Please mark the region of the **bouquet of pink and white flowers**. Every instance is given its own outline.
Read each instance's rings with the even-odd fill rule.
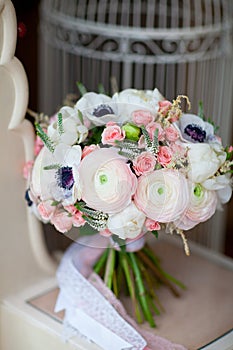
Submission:
[[[209,219],[221,205],[229,201],[232,193],[231,181],[233,148],[223,146],[220,137],[215,134],[215,126],[204,118],[202,108],[199,108],[199,115],[182,113],[180,100],[185,99],[189,107],[190,103],[186,96],[179,96],[172,102],[165,99],[157,89],[143,91],[127,89],[112,96],[90,92],[83,95],[73,107],[67,106],[63,107],[48,122],[36,123],[37,137],[35,151],[36,157],[29,176],[29,185],[26,195],[27,201],[40,220],[53,224],[58,231],[65,233],[73,227],[81,228],[86,225],[103,237],[109,237],[109,246],[116,248],[106,250],[94,267],[96,271],[102,273],[107,284],[117,294],[115,269],[117,264],[122,266],[131,297],[138,300],[145,318],[153,325],[149,308],[148,298],[154,299],[149,291],[145,301],[140,293],[148,290],[142,282],[142,276],[146,266],[152,269],[157,264],[158,279],[162,280],[166,279],[169,286],[171,282],[180,283],[164,273],[155,257],[148,247],[143,247],[144,243],[143,237],[148,231],[157,236],[161,229],[171,233],[176,232],[183,238],[187,255],[189,249],[183,232]],[[140,242],[137,254],[127,253],[128,242]],[[131,274],[131,269],[137,281],[135,286]],[[140,317],[136,306],[136,315],[139,322]],[[116,254],[123,254],[120,258],[116,258]]]

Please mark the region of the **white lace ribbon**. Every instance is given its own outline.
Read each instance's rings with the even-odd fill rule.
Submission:
[[[88,256],[93,258],[92,252],[96,254],[95,249],[101,254],[100,248],[92,248],[75,243],[66,252],[58,269],[57,275],[60,291],[55,310],[57,312],[65,308],[66,312],[64,325],[70,326],[94,342],[105,350],[113,349],[118,350],[128,349],[135,350],[142,350],[146,347],[146,342],[140,334],[134,330],[134,328],[126,322],[104,296],[100,294],[98,290],[81,274],[79,268],[82,270],[83,261],[82,258]]]
[[[141,350],[145,349],[162,350],[186,350],[183,346],[172,343],[165,339],[144,330],[136,324],[127,313],[121,303],[105,285],[99,276],[92,272],[92,267],[104,250],[109,241],[105,238],[98,235],[89,238],[89,246],[83,244],[87,244],[86,238],[82,239],[77,243],[72,244],[64,255],[57,272],[57,277],[60,290],[55,309],[55,312],[65,310],[64,329],[65,340],[76,334],[84,337],[88,340],[94,342],[105,350]]]

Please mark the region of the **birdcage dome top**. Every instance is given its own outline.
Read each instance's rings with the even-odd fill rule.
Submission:
[[[101,60],[111,59],[112,61],[137,62],[145,62],[150,64],[175,62],[183,62],[207,59],[225,54],[232,49],[232,42],[230,45],[230,35],[232,28],[232,0],[188,0],[184,1],[176,0],[136,0],[75,0],[43,0],[41,7],[41,28],[44,37],[51,45],[74,54],[78,54],[87,57],[94,57]]]
[[[221,23],[224,24],[226,20],[230,22],[232,11],[232,1],[226,0],[188,0],[184,1],[178,0],[104,0],[51,0],[49,1],[44,1],[44,8],[53,13],[54,17],[62,16],[65,20],[74,20],[78,19],[98,23],[121,26],[158,29],[163,28],[182,28],[204,26],[213,26]]]

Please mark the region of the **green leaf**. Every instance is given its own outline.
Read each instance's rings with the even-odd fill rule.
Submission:
[[[53,201],[51,204],[51,206],[56,206],[61,203],[58,201]]]
[[[101,143],[102,135],[102,133],[105,127],[103,126],[99,126],[92,128],[89,132],[88,139],[85,140],[84,144],[86,145],[97,144]]]
[[[63,122],[63,118],[62,113],[58,113],[58,118],[57,123],[58,131],[59,135],[62,135],[64,133]]]
[[[102,83],[99,83],[98,86],[98,92],[101,94],[106,94],[104,87]]]
[[[126,247],[126,243],[124,239],[119,238],[118,236],[113,234],[111,237],[114,242],[118,244],[121,249],[121,250],[125,251]]]
[[[205,118],[203,106],[203,101],[199,101],[198,110],[198,116],[202,119],[204,120]]]
[[[61,166],[60,164],[52,164],[47,166],[46,166],[42,169],[47,170],[56,170],[62,167]]]
[[[79,109],[78,112],[78,117],[82,125],[84,124],[83,115],[81,111]]]
[[[158,231],[156,230],[152,230],[151,232],[158,240]]]
[[[76,83],[78,88],[81,95],[82,96],[87,93],[87,89],[85,87],[81,82],[78,82]]]
[[[53,153],[55,149],[54,143],[53,142],[50,138],[44,131],[40,124],[39,123],[35,123],[36,132],[39,137],[40,137],[44,144],[48,149],[51,153]]]

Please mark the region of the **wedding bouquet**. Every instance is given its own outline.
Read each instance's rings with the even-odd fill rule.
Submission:
[[[145,234],[150,231],[156,238],[160,232],[177,233],[182,237],[186,253],[190,254],[184,232],[212,217],[217,209],[230,200],[232,189],[231,183],[233,147],[224,147],[213,123],[204,119],[202,104],[199,108],[199,115],[183,113],[181,109],[182,99],[190,106],[187,96],[179,96],[172,102],[165,99],[157,89],[143,91],[132,89],[126,89],[110,97],[102,93],[85,92],[73,107],[64,106],[51,118],[39,118],[35,124],[37,135],[35,146],[35,162],[27,164],[29,185],[26,194],[28,204],[39,219],[45,223],[50,222],[59,231],[66,234],[73,226],[81,231],[84,226],[90,228],[90,232],[106,237],[108,245],[92,268],[102,276],[106,284],[118,297],[120,288],[124,280],[133,302],[135,315],[138,322],[142,322],[143,317],[154,327],[152,312],[159,313],[160,305],[153,288],[155,280],[165,283],[175,294],[179,294],[173,284],[183,287],[181,283],[164,271],[159,260],[145,243]]]

